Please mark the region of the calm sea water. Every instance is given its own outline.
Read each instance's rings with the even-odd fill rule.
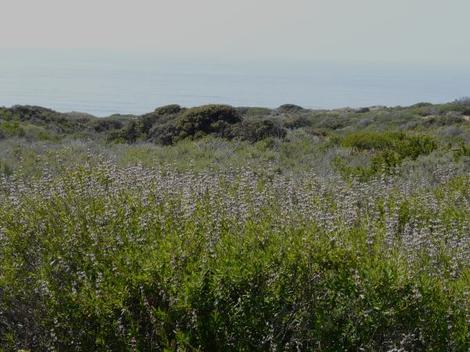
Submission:
[[[0,105],[7,106],[18,104],[40,105],[64,112],[79,111],[105,117],[113,113],[131,113],[138,114],[151,111],[158,106],[175,103],[185,106],[192,106],[210,103],[223,103],[239,106],[252,106],[275,107],[285,103],[292,103],[312,108],[355,107],[377,105],[409,105],[420,101],[443,102],[470,95],[470,66],[465,68],[412,65],[346,64],[318,62],[256,62],[252,61],[228,62],[183,59],[175,60],[165,59],[154,54],[142,54],[94,51],[64,50],[0,50]]]

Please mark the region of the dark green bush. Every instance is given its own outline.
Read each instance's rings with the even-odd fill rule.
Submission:
[[[140,135],[140,130],[138,121],[134,120],[131,120],[123,130],[122,133],[122,138],[129,143],[135,143],[139,137]]]
[[[167,105],[159,107],[155,109],[154,113],[158,115],[172,115],[177,114],[183,111],[183,109],[180,105],[174,104],[169,104],[171,105]]]
[[[178,136],[179,132],[178,128],[171,123],[166,123],[168,124],[154,126],[149,132],[149,141],[157,144],[164,145],[169,145],[173,144],[176,139],[176,136]]]
[[[160,116],[157,114],[148,114],[139,118],[139,123],[138,121],[139,128],[138,128],[140,133],[148,137],[152,128],[157,121],[160,120]]]
[[[410,108],[419,108],[433,106],[433,104],[428,102],[420,102],[410,106]]]
[[[206,134],[214,133],[217,134],[224,134],[224,130],[228,124],[229,125],[241,122],[241,118],[237,110],[230,106],[224,105],[208,105],[186,110],[177,120],[176,125],[182,132],[184,134],[188,136],[193,136],[198,132]]]
[[[286,136],[287,132],[280,124],[279,122],[271,119],[264,119],[262,120],[244,120],[240,126],[239,125],[235,133],[239,138],[253,142],[259,141],[268,137],[283,138]]]
[[[234,138],[233,126],[240,123],[242,119],[239,113],[235,108],[225,105],[207,105],[199,107],[188,109],[182,113],[160,125],[157,122],[149,133],[150,139],[154,141],[165,145],[174,143],[187,138],[199,138],[208,135],[225,138]]]
[[[306,110],[302,107],[297,105],[291,104],[286,104],[279,106],[277,110],[282,113],[297,113],[305,111]]]
[[[93,128],[95,132],[101,133],[108,132],[114,130],[118,130],[122,128],[123,128],[124,124],[122,121],[116,119],[110,118],[104,118],[100,119],[97,119],[97,120],[93,122]]]
[[[142,138],[141,130],[139,122],[135,118],[126,124],[122,129],[118,130],[113,130],[107,134],[107,142],[120,143],[125,143],[132,144],[136,142],[137,140]]]
[[[315,127],[320,128],[334,130],[340,129],[346,127],[351,122],[344,116],[326,115],[328,116],[323,116],[318,118],[314,125]]]
[[[140,133],[145,136],[142,138],[148,139],[152,139],[152,135],[151,130],[157,125],[161,126],[173,119],[174,120],[176,119],[178,114],[179,114],[184,110],[178,105],[174,104],[157,108],[154,112],[140,116],[138,120],[139,128]]]
[[[296,129],[304,127],[310,126],[310,121],[307,117],[303,116],[293,115],[288,115],[282,119],[282,123],[285,128],[290,129]]]
[[[354,111],[357,113],[366,113],[370,112],[370,108],[366,107],[361,107],[363,108],[359,108]]]

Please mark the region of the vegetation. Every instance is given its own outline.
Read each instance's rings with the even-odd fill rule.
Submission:
[[[350,175],[359,177],[363,179],[381,173],[388,173],[392,171],[406,159],[416,160],[420,155],[427,155],[436,149],[437,145],[432,137],[425,135],[408,135],[398,132],[357,132],[346,135],[341,141],[341,146],[352,149],[353,153],[362,153],[366,152],[369,156],[370,163],[366,166],[357,166],[351,167],[346,165],[341,157],[336,158],[337,164],[344,175]]]
[[[379,107],[317,111],[286,104],[275,110],[217,105],[186,109],[174,104],[141,116],[117,115],[102,119],[83,114],[64,114],[37,107],[0,108],[0,351],[254,351],[468,351],[470,347],[470,127],[467,98],[440,105],[422,103],[407,107]]]

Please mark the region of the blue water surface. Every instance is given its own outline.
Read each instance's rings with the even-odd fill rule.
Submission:
[[[223,103],[238,106],[252,106],[275,107],[288,102],[311,108],[323,108],[356,107],[378,105],[409,105],[423,101],[436,103],[470,95],[470,67],[462,67],[366,63],[321,62],[311,61],[286,62],[271,60],[226,60],[182,58],[174,59],[153,53],[116,52],[93,50],[14,50],[0,49],[0,106],[9,106],[17,104],[40,105],[64,112],[75,111],[85,112],[104,117],[114,113],[128,113],[139,114],[153,110],[157,106],[175,103],[185,106],[193,106],[211,103]]]

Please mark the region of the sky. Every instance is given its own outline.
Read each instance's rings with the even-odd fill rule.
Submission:
[[[470,65],[470,40],[468,22],[470,0],[235,0],[23,0],[0,0],[0,8],[2,15],[0,22],[0,48],[108,49],[126,51],[149,51],[175,58],[208,57],[230,60],[246,59],[297,60],[333,60],[341,62],[367,61],[374,62],[424,63],[447,65]]]

